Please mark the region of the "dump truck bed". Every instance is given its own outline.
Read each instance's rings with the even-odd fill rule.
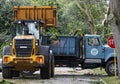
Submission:
[[[56,11],[57,7],[55,6],[14,6],[14,21],[19,20],[41,20],[45,22],[45,26],[48,27],[50,26],[55,27],[57,23],[57,18]]]
[[[56,56],[54,57],[58,56],[63,57],[63,56],[70,57],[80,58],[80,41],[81,37],[77,36],[57,36],[58,38],[58,40],[54,41],[56,40],[51,41],[53,40],[50,40],[50,36],[44,36],[42,41],[42,45],[49,45],[51,50],[52,50],[54,55]]]

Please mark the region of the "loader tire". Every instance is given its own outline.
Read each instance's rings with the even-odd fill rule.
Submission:
[[[2,74],[3,78],[7,79],[11,79],[13,77],[12,72],[12,70],[8,67],[6,67],[2,62]],[[3,53],[1,54],[6,55],[10,55],[11,54],[10,50],[10,46],[5,46],[3,49]]]
[[[39,55],[40,54],[44,56],[44,64],[45,62],[44,66],[40,69],[40,75],[41,79],[49,79],[51,76],[51,55],[50,57],[49,47],[47,46],[42,46],[39,51]]]
[[[10,79],[14,76],[12,76],[12,70],[11,72],[10,68],[7,68],[3,67],[2,74],[3,78],[6,79]]]
[[[51,77],[54,77],[55,69],[55,64],[54,61],[55,63],[54,59],[54,55],[51,55]]]
[[[45,64],[45,66],[41,68],[41,73],[40,71],[41,75],[41,79],[49,79],[51,76],[51,60],[48,58],[51,56],[47,55],[49,56],[45,56],[45,61],[46,59]]]

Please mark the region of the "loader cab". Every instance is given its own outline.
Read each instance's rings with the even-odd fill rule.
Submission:
[[[12,37],[13,38],[16,36],[28,35],[32,35],[35,36],[36,39],[39,39],[40,37],[40,28],[42,25],[43,24],[39,21],[17,21],[13,23],[11,27]]]

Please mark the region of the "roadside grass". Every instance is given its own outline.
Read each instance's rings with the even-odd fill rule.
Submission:
[[[104,69],[100,70],[100,68],[97,68],[93,69],[93,70],[96,75],[107,75],[107,74]]]
[[[107,84],[120,84],[120,79],[119,81],[118,77],[112,76],[113,77],[108,77],[102,78],[106,83]]]
[[[119,81],[118,76],[108,76],[104,69],[100,70],[99,68],[96,68],[92,70],[96,73],[94,74],[101,75],[101,79],[107,84],[120,84],[120,79]],[[103,84],[101,83],[95,83],[98,84]]]
[[[3,80],[2,80],[1,79],[0,84],[16,84],[9,81]]]
[[[95,81],[97,82],[90,82],[90,84],[104,84],[104,83],[100,81]]]

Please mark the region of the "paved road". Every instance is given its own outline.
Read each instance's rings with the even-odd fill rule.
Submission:
[[[90,83],[94,84],[91,82],[96,82],[100,81],[101,77],[102,76],[96,75],[90,75],[94,73],[93,71],[89,69],[85,70],[82,70],[78,68],[77,70],[72,68],[56,68],[55,71],[55,77],[54,77],[50,79],[45,80],[39,79],[38,74],[40,72],[35,72],[33,76],[29,76],[16,78],[10,79],[8,80],[7,78],[7,80],[12,82],[16,84],[92,84]],[[2,75],[2,73],[0,73],[0,80],[3,80]]]

